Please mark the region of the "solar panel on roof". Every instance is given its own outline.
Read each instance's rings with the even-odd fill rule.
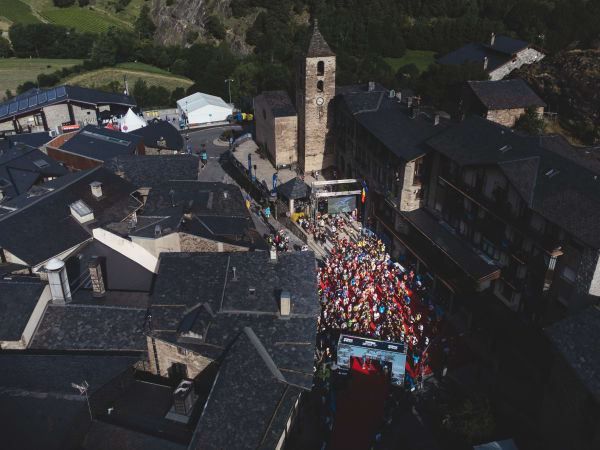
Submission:
[[[38,96],[38,100],[39,104],[45,103],[47,99],[47,95],[44,91],[44,93],[42,93]]]
[[[33,96],[29,98],[29,107],[31,107],[37,105],[37,96]]]
[[[51,101],[56,99],[56,92],[54,89],[48,92],[48,100]]]
[[[5,116],[7,113],[8,115],[8,105],[6,105],[1,107],[0,108],[0,117]]]
[[[64,86],[63,86],[56,88],[57,97],[61,97],[66,95],[66,90]]]
[[[19,101],[19,110],[23,110],[27,108],[28,106],[28,100],[26,99]]]
[[[15,103],[10,104],[9,111],[10,114],[16,113],[18,109],[18,105],[15,101]]]

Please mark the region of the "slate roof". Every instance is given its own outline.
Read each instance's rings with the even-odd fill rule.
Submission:
[[[71,304],[65,306],[49,304],[47,309],[30,344],[30,349],[59,350],[143,351],[147,348],[144,333],[147,312],[146,308],[116,307],[97,305]]]
[[[546,137],[523,137],[510,129],[480,117],[473,116],[427,141],[429,146],[456,162],[461,166],[496,165],[502,170],[515,187],[529,207],[544,217],[595,248],[600,248],[600,237],[597,232],[597,226],[600,221],[600,178],[597,172],[583,165],[575,158],[567,158],[543,143]]]
[[[86,429],[87,425],[85,418],[88,413],[85,398],[70,386],[72,382],[81,383],[87,379],[91,395],[134,364],[139,358],[127,356],[89,356],[69,354],[49,354],[42,355],[10,353],[0,353],[0,367],[11,369],[0,371],[0,431],[4,448],[63,450],[67,448],[76,448],[78,443],[71,440],[72,433]]]
[[[131,155],[136,152],[138,144],[143,141],[142,137],[132,133],[124,133],[97,126],[87,125],[78,133],[73,136],[59,147],[62,150],[78,155],[100,161],[104,161],[111,158],[124,155]]]
[[[14,147],[18,142],[37,148],[42,146],[48,142],[53,139],[48,132],[44,131],[45,132],[24,133],[6,136],[10,146],[10,147]]]
[[[130,107],[135,107],[136,103],[132,97],[121,94],[102,91],[76,86],[65,85],[54,88],[41,89],[37,88],[33,88],[15,97],[0,104],[0,121],[9,120],[16,116],[25,115],[49,105],[70,101],[80,103],[97,106],[102,105],[118,105]]]
[[[301,390],[283,383],[281,379],[284,375],[276,369],[268,356],[254,338],[251,330],[245,329],[226,356],[213,386],[206,406],[197,425],[191,444],[189,449],[220,449],[275,448],[285,428],[286,423],[293,406]]]
[[[409,110],[406,105],[399,102],[394,98],[389,98],[389,92],[378,87],[372,91],[360,89],[342,94],[342,98],[349,112],[354,115],[358,123],[394,154],[404,161],[411,161],[427,153],[430,149],[423,143],[429,138],[441,132],[446,126],[443,120],[436,127],[430,113],[420,113],[416,119],[411,119]]]
[[[123,173],[124,178],[136,185],[142,187],[150,187],[162,185],[167,181],[176,180],[197,180],[200,161],[198,157],[191,155],[122,155],[105,161],[104,167],[115,173]]]
[[[0,340],[11,341],[19,341],[26,326],[46,284],[37,278],[33,277],[14,277],[14,280],[4,279],[0,281]]]
[[[554,346],[577,375],[583,384],[596,399],[600,403],[600,355],[597,344],[600,339],[600,310],[598,306],[591,306],[586,309],[546,328],[545,331],[550,338]]]
[[[215,358],[214,349],[226,349],[246,327],[251,327],[279,368],[295,371],[289,377],[290,383],[306,388],[310,388],[318,306],[316,291],[315,260],[312,252],[299,252],[279,255],[276,263],[270,262],[268,252],[235,252],[231,253],[195,253],[161,254],[160,263],[152,299],[152,329],[165,339],[177,343],[184,342],[176,332],[184,333],[192,332],[203,337],[195,342],[186,341],[190,346],[183,345],[199,353]],[[286,319],[281,319],[279,313],[279,298],[282,289],[291,293],[291,315]],[[237,269],[233,280],[233,267]],[[201,276],[209,272],[211,277]]]
[[[315,20],[314,25],[313,32],[308,42],[308,44],[305,50],[305,56],[311,58],[322,57],[335,56],[335,55],[325,40],[321,33],[319,29],[317,20]]]
[[[91,425],[82,448],[84,450],[186,450],[187,446],[182,445],[144,433],[125,428],[115,424],[111,424],[101,421],[95,420]]]
[[[296,199],[305,198],[308,194],[308,187],[304,181],[300,177],[296,177],[283,184],[277,187],[277,192],[287,198],[295,200]]]
[[[67,175],[69,182],[25,205],[21,208],[0,217],[0,245],[8,251],[32,266],[36,265],[91,238],[91,229],[114,222],[120,222],[140,206],[140,202],[130,195],[137,187],[99,166],[98,168]],[[84,226],[71,216],[69,205],[78,200],[82,200],[94,211],[94,221]],[[94,181],[102,182],[103,197],[99,200],[93,198],[89,184]]]
[[[4,196],[4,200],[0,202],[4,203],[10,198],[14,198],[26,192],[35,184],[46,177],[58,177],[68,173],[67,169],[55,160],[49,157],[38,149],[30,146],[23,146],[23,148],[16,147],[0,152],[0,187],[3,191]]]
[[[282,90],[278,90],[276,91],[264,91],[260,94],[265,100],[265,101],[271,110],[274,117],[281,117],[296,116],[297,114],[294,106],[287,92]]]
[[[157,148],[159,147],[157,141],[165,141],[165,146],[161,148],[179,151],[183,149],[184,145],[183,138],[179,132],[170,122],[154,119],[146,126],[135,130],[135,134],[142,138],[146,147]]]
[[[546,106],[545,102],[537,96],[533,90],[521,79],[511,79],[509,80],[487,81],[468,81],[469,86],[476,96],[488,110],[514,109],[521,108],[526,108],[530,106]]]
[[[142,212],[138,215],[139,219],[154,219],[137,225],[135,229],[129,231],[129,235],[150,238],[154,238],[156,227],[160,226],[162,236],[175,232],[183,232],[208,239],[226,242],[228,238],[234,238],[231,243],[238,246],[258,247],[262,246],[260,235],[256,236],[254,225],[244,202],[241,192],[237,186],[218,182],[176,181],[172,181],[153,187],[150,191]]]
[[[486,72],[492,72],[509,61],[520,51],[530,46],[527,42],[506,36],[499,35],[495,37],[494,45],[475,43],[470,43],[448,54],[438,58],[438,63],[444,65],[448,64],[461,65],[467,62],[474,62],[479,64],[483,64],[484,57],[488,57],[488,64]]]

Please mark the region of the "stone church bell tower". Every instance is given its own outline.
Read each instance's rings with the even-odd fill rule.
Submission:
[[[333,125],[333,107],[332,103],[335,95],[335,83],[336,57],[319,31],[317,20],[315,20],[313,32],[307,46],[299,56],[296,85],[296,108],[298,116],[298,163],[305,173],[315,170],[321,170],[335,164],[335,159],[331,134]]]

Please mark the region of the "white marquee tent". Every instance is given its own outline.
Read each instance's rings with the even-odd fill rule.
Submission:
[[[178,112],[181,117],[185,115],[188,124],[203,124],[215,122],[225,121],[227,117],[233,113],[232,107],[226,103],[219,97],[214,96],[202,93],[195,93],[187,97],[181,99],[177,101]]]
[[[129,132],[145,127],[147,124],[145,120],[134,113],[130,107],[126,115],[120,119],[120,125],[121,131],[125,132]]]

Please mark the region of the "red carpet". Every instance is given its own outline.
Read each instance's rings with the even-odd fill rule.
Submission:
[[[379,372],[367,369],[365,370],[354,360],[351,377],[351,384],[348,391],[343,393],[336,401],[336,410],[335,423],[332,435],[332,449],[337,450],[362,450],[369,449],[374,440],[378,428],[382,421],[386,397],[389,389],[389,381]]]

